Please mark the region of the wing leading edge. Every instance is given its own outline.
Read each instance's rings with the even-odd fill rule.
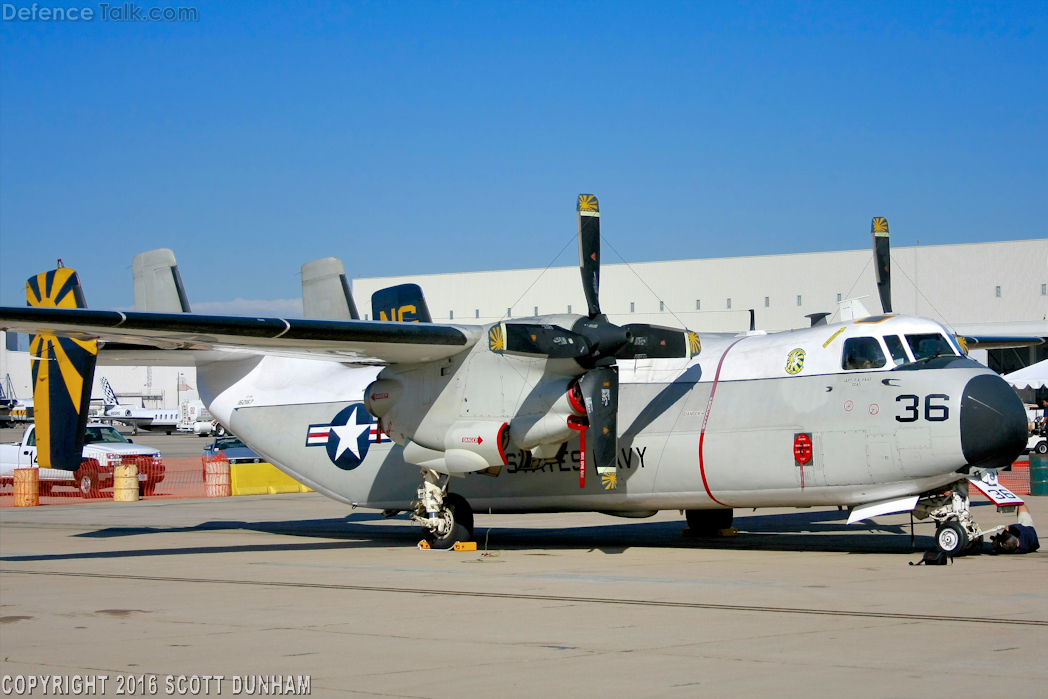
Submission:
[[[210,356],[215,351],[291,356],[349,363],[372,364],[412,363],[438,360],[458,354],[475,344],[482,335],[480,327],[348,320],[292,319],[105,311],[81,309],[0,307],[0,330],[85,339],[96,339],[108,344],[116,344],[125,352],[135,347],[145,350],[206,352]]]

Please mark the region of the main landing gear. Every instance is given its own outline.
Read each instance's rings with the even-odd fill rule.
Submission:
[[[450,549],[457,543],[472,540],[474,525],[473,511],[464,497],[454,493],[448,493],[449,475],[442,478],[440,474],[430,469],[422,469],[423,481],[417,492],[417,499],[411,516],[412,520],[422,525],[426,531],[425,538],[433,549]]]
[[[912,513],[919,521],[930,518],[937,523],[935,538],[937,549],[950,556],[961,556],[979,553],[983,545],[985,533],[970,515],[969,484],[967,480],[960,480],[951,485],[949,490],[923,494]]]

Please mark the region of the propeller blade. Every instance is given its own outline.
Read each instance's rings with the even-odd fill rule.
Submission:
[[[873,251],[875,264],[877,285],[883,313],[892,313],[890,266],[890,243],[888,223],[886,217],[874,217],[872,221]]]
[[[623,360],[643,358],[690,358],[698,354],[701,348],[698,336],[694,332],[646,324],[634,323],[621,326],[631,334],[631,340],[615,354],[615,358]]]
[[[578,235],[580,268],[590,319],[600,315],[599,298],[600,263],[600,230],[599,207],[597,198],[591,194],[580,194],[577,201]]]
[[[598,367],[589,371],[580,378],[579,385],[584,399],[589,427],[589,441],[592,446],[593,461],[602,486],[606,490],[616,489],[617,485],[617,450],[618,368],[612,365]]]
[[[503,323],[491,329],[499,328],[502,336],[502,347],[495,350],[507,353],[537,356],[557,359],[562,358],[574,359],[586,356],[590,351],[590,346],[585,337],[558,326],[519,323]]]

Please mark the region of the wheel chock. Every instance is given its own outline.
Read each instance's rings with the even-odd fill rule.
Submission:
[[[455,542],[453,549],[456,551],[477,551],[477,546],[476,542],[469,541],[471,542]]]
[[[721,537],[734,537],[738,535],[738,530],[733,527],[729,527],[718,531],[718,535]]]
[[[424,540],[419,541],[417,547],[422,550],[427,550],[431,549],[431,546],[427,540],[423,539]]]

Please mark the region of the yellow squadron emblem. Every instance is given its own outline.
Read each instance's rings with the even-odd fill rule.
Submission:
[[[687,337],[690,355],[692,357],[699,355],[701,351],[701,343],[698,334],[690,331],[686,333]]]
[[[787,372],[792,375],[798,374],[802,370],[804,365],[805,353],[803,349],[798,348],[791,351],[788,355],[786,362],[785,368]]]
[[[495,325],[490,329],[488,334],[489,344],[489,350],[496,352],[505,351],[505,341],[501,325]]]
[[[578,198],[577,207],[577,211],[599,212],[599,205],[596,197],[591,194],[580,194]]]

